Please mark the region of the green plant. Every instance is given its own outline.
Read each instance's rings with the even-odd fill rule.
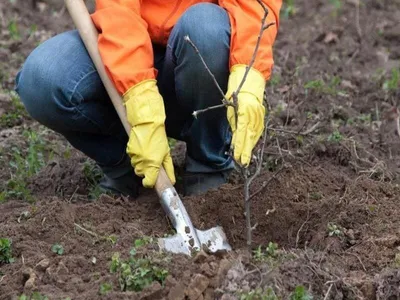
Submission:
[[[343,139],[343,137],[341,133],[336,129],[333,133],[328,136],[327,140],[330,142],[340,143]]]
[[[33,292],[31,296],[27,296],[24,294],[18,297],[18,300],[49,300],[49,298],[48,297],[43,295],[38,292]]]
[[[13,154],[10,163],[10,165],[13,171],[10,179],[6,182],[5,186],[0,194],[0,202],[12,198],[22,199],[32,201],[33,199],[29,190],[27,187],[27,179],[33,175],[37,174],[45,164],[45,160],[44,158],[46,149],[45,144],[40,134],[36,132],[27,130],[23,132],[24,137],[27,138],[28,144],[28,148],[22,150],[12,146]]]
[[[51,247],[51,251],[56,254],[61,255],[63,255],[64,251],[64,247],[60,244],[57,243],[55,244]]]
[[[136,257],[136,253],[132,253],[128,261],[121,260],[119,253],[114,253],[111,263],[110,268],[110,273],[118,273],[118,280],[122,291],[140,291],[154,282],[157,281],[163,285],[168,273],[168,271],[152,263],[149,258]]]
[[[294,5],[294,0],[285,0],[283,4],[283,10],[282,8],[283,16],[283,17],[287,19],[292,16],[295,15],[296,11],[296,9]]]
[[[360,114],[357,118],[360,122],[366,125],[370,125],[372,121],[372,117],[371,114]]]
[[[342,232],[339,226],[333,223],[328,223],[327,227],[328,231],[328,235],[332,237],[333,236],[341,236],[342,234]]]
[[[312,300],[313,298],[313,296],[309,294],[307,290],[306,290],[304,286],[300,285],[295,288],[295,291],[291,294],[289,299],[292,300]]]
[[[100,285],[99,292],[100,295],[107,295],[111,290],[112,292],[112,284],[108,283],[104,283]]]
[[[327,94],[332,95],[345,94],[344,91],[343,91],[338,88],[341,82],[341,78],[337,76],[333,76],[327,84],[323,79],[312,80],[310,81],[305,84],[304,87],[306,91],[311,90],[313,90],[319,93]]]
[[[319,79],[318,80],[314,80],[307,82],[304,86],[305,89],[308,90],[315,90],[319,92],[322,91],[325,85],[324,81]]]
[[[273,258],[277,257],[278,244],[271,242],[269,242],[268,246],[263,250],[262,246],[260,246],[253,252],[253,256],[256,261],[265,261],[271,258]]]
[[[273,87],[279,85],[279,84],[281,80],[281,76],[278,74],[273,74],[269,81],[268,80],[268,85]]]
[[[6,113],[1,115],[0,120],[0,126],[3,127],[12,127],[18,124],[23,118],[27,117],[26,111],[25,108],[20,100],[18,96],[15,92],[11,92],[10,94],[11,98],[11,106],[8,108]]]
[[[16,260],[12,257],[12,243],[10,239],[6,238],[0,238],[0,264],[6,263],[7,264],[12,263]]]
[[[264,291],[260,288],[258,289],[247,292],[240,292],[238,293],[240,298],[238,299],[243,300],[277,300],[279,299],[272,288],[267,288],[266,291]]]
[[[153,242],[153,238],[145,236],[146,237],[144,237],[140,239],[136,239],[134,242],[134,246],[135,248],[139,248],[149,244]]]
[[[391,72],[391,77],[383,82],[383,89],[386,91],[395,91],[399,88],[400,84],[400,68],[393,68]]]
[[[8,30],[11,38],[15,40],[17,40],[21,39],[21,37],[17,22],[14,20],[13,20],[9,22],[8,26]]]
[[[334,9],[332,14],[333,14],[334,17],[338,17],[337,16],[340,11],[342,7],[342,1],[340,0],[330,0],[330,2],[333,6]]]
[[[101,196],[100,195],[105,193],[105,192],[98,184],[101,179],[103,175],[102,172],[98,166],[90,160],[89,159],[84,162],[83,167],[83,173],[85,177],[88,182],[90,187],[88,195],[90,199],[97,199]]]

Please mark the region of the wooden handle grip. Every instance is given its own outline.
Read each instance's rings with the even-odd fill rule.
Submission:
[[[128,135],[130,134],[131,127],[127,119],[125,107],[123,105],[123,101],[117,90],[107,74],[98,49],[98,33],[93,23],[87,8],[83,0],[65,0],[65,4],[74,23],[96,68],[121,121]],[[161,166],[159,175],[155,185],[156,192],[160,196],[164,190],[170,188],[174,189],[163,167]]]

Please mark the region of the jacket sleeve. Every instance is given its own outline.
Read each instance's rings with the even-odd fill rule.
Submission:
[[[153,65],[153,51],[150,37],[147,30],[147,24],[141,17],[140,10],[141,0],[96,0],[96,10],[92,15],[92,19],[99,33],[98,43],[99,51],[108,74],[120,94],[125,94],[130,88],[143,81],[149,79],[156,79],[157,72]]]
[[[264,11],[261,5],[255,0],[219,0],[219,4],[226,9],[229,15],[231,24],[231,44],[230,67],[239,64],[249,65],[256,45],[261,26],[261,21],[264,15]],[[273,65],[273,53],[272,48],[278,31],[279,23],[279,15],[282,4],[282,0],[262,0],[267,7],[269,12],[266,23],[276,22],[275,24],[264,31],[253,67],[262,73],[267,81],[270,77]]]

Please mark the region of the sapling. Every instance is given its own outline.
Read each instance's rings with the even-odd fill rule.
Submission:
[[[233,92],[230,99],[227,99],[224,93],[198,49],[189,36],[185,36],[185,41],[191,45],[201,60],[205,68],[213,80],[221,95],[222,99],[221,104],[192,112],[194,117],[198,118],[200,114],[205,113],[208,111],[225,107],[233,107],[235,114],[237,125],[238,111],[237,113],[238,105],[238,95],[242,88],[253,65],[254,65],[264,31],[268,29],[271,26],[275,25],[275,23],[267,23],[268,9],[264,3],[260,0],[256,0],[261,6],[264,11],[264,15],[262,19],[259,33],[252,57],[243,77],[236,91]],[[249,167],[245,167],[236,162],[236,166],[244,180],[244,199],[245,207],[246,225],[247,245],[250,251],[252,243],[252,232],[256,227],[258,225],[252,225],[251,220],[250,201],[256,194],[250,194],[250,186],[260,173],[263,165],[264,151],[268,133],[269,113],[265,114],[265,127],[263,136],[260,140],[258,149],[253,156],[252,162],[256,165],[252,174]],[[268,106],[266,111],[270,111],[266,98],[265,91],[264,94],[264,105]]]

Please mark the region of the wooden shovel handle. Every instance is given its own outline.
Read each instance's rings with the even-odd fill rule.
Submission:
[[[121,97],[107,74],[98,49],[98,33],[93,23],[87,8],[83,0],[65,0],[65,4],[74,23],[96,68],[121,121],[128,135],[130,134],[131,127],[127,120],[126,111]],[[160,198],[164,190],[170,188],[174,189],[172,184],[163,167],[161,166],[158,178],[155,185],[155,190]]]

